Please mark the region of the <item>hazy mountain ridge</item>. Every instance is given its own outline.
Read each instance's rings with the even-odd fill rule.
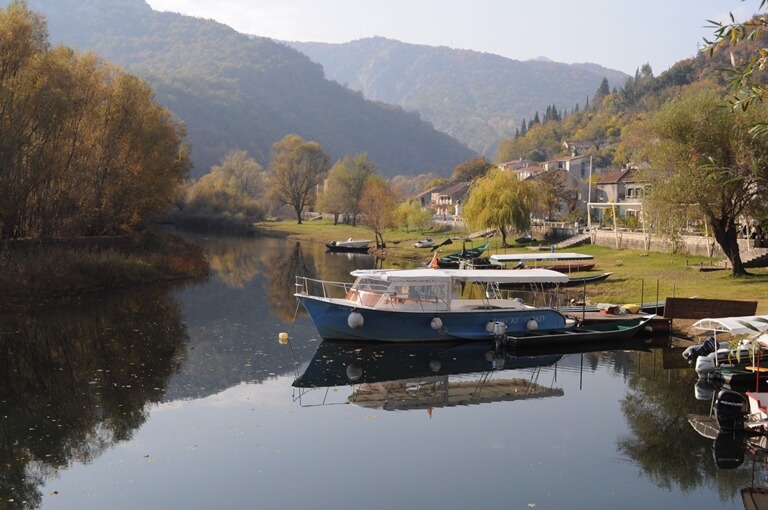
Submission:
[[[230,149],[245,149],[265,167],[272,144],[291,132],[318,142],[333,159],[366,151],[382,175],[415,174],[432,171],[449,176],[454,166],[475,155],[473,151],[420,119],[419,114],[403,112],[401,108],[366,100],[360,95],[324,78],[322,68],[294,49],[266,38],[245,36],[220,23],[177,14],[156,12],[143,0],[29,0],[29,7],[47,17],[51,42],[94,52],[106,59],[146,79],[156,90],[158,100],[186,124],[197,176],[207,172]]]
[[[323,66],[327,77],[362,93],[366,98],[400,105],[407,110],[417,111],[439,129],[461,140],[477,151],[492,158],[497,140],[512,136],[524,118],[530,120],[537,111],[542,115],[547,107],[554,104],[561,110],[571,110],[578,104],[583,108],[588,97],[592,97],[605,76],[611,86],[619,87],[629,78],[626,74],[591,63],[565,64],[550,61],[544,58],[526,61],[519,61],[488,53],[411,44],[375,36],[341,44],[302,42],[285,42]]]

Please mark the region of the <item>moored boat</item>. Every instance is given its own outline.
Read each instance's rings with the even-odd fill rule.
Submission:
[[[532,306],[524,303],[521,299],[505,296],[499,288],[499,284],[525,281],[537,283],[565,283],[569,277],[558,272],[534,269],[524,270],[473,270],[429,269],[407,270],[357,270],[350,273],[357,279],[352,283],[333,282],[297,277],[295,296],[308,312],[322,338],[340,340],[397,341],[487,340],[502,336],[506,333],[523,333],[529,330],[565,329],[568,322],[562,313],[550,306]]]
[[[495,254],[490,257],[493,262],[504,264],[514,262],[520,262],[534,264],[538,264],[544,262],[554,263],[555,261],[560,262],[575,262],[573,261],[583,262],[595,258],[590,255],[571,252],[553,252],[551,253],[523,253]]]
[[[413,247],[418,248],[428,248],[434,246],[435,242],[432,238],[425,238],[425,239],[417,241],[417,242],[413,244]]]
[[[333,241],[325,244],[329,251],[336,252],[367,252],[370,248],[372,241],[367,239],[356,239],[350,238],[345,241]]]
[[[507,335],[506,341],[509,345],[521,347],[531,347],[558,344],[585,343],[583,342],[621,341],[628,340],[634,337],[644,330],[654,315],[650,315],[624,320],[610,321],[592,324],[585,326],[577,326],[560,330],[552,330],[537,332],[530,331],[520,335],[512,333]]]
[[[479,258],[489,246],[489,243],[485,243],[476,247],[466,248],[465,244],[462,245],[462,250],[438,258],[437,261],[438,267],[444,269],[458,269],[463,261],[471,261]]]

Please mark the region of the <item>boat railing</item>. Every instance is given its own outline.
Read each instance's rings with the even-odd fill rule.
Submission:
[[[319,297],[328,298],[342,298],[346,297],[352,287],[352,283],[338,282],[317,279],[301,276],[296,276],[295,286],[297,294],[302,294]]]
[[[542,290],[522,290],[500,289],[499,294],[502,299],[509,299],[520,298],[527,306],[544,307],[559,309],[568,303],[567,296],[561,292]]]

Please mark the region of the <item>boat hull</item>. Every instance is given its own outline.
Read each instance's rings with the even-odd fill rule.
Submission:
[[[347,245],[332,243],[325,243],[326,248],[331,252],[348,253],[367,253],[370,249],[370,244],[362,245]]]
[[[622,321],[612,321],[594,324],[587,326],[580,326],[560,331],[555,330],[545,331],[539,334],[529,332],[523,335],[508,334],[507,339],[508,344],[517,347],[531,347],[566,344],[578,344],[587,342],[622,341],[630,339],[639,334],[654,316],[646,316]]]
[[[326,340],[346,340],[400,342],[436,341],[457,340],[489,340],[495,338],[493,331],[488,332],[487,325],[495,323],[503,323],[507,333],[523,334],[527,331],[531,320],[536,321],[536,327],[541,330],[550,329],[563,329],[567,326],[565,316],[556,310],[548,308],[516,309],[509,308],[479,309],[464,311],[399,311],[362,308],[310,295],[298,294],[296,296],[310,315],[321,337]],[[350,327],[350,315],[354,312],[360,314],[363,323],[358,327]]]

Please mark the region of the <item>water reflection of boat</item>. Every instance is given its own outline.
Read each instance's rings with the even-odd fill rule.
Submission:
[[[323,341],[311,361],[293,383],[293,387],[305,389],[352,385],[353,391],[346,401],[359,405],[384,409],[422,409],[563,395],[562,389],[545,387],[535,383],[535,376],[507,378],[493,377],[499,372],[525,368],[538,375],[536,369],[552,365],[561,359],[561,355],[513,356],[497,348],[494,342],[385,343],[337,342]]]

